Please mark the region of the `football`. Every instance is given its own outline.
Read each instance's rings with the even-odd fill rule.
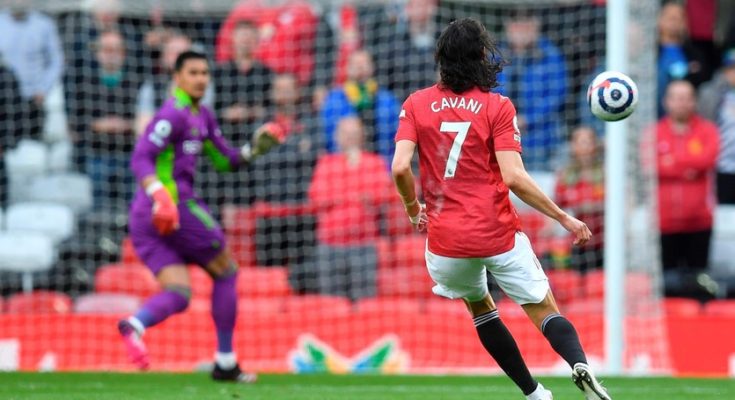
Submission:
[[[596,76],[589,86],[587,94],[587,100],[592,113],[598,118],[605,121],[616,121],[624,119],[634,112],[638,99],[638,90],[634,81],[629,77],[622,73],[614,71],[606,71]]]

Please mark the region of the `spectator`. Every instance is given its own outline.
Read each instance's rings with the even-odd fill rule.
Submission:
[[[374,76],[374,66],[372,57],[367,51],[361,50],[351,54],[348,65],[347,80],[342,86],[332,89],[325,100],[321,112],[321,122],[323,126],[327,151],[336,152],[338,145],[335,136],[337,121],[346,116],[358,116],[366,127],[368,132],[367,150],[377,152],[388,160],[392,158],[394,145],[393,136],[397,128],[400,106],[394,95],[389,91],[380,87]]]
[[[52,88],[60,79],[63,72],[63,55],[56,25],[52,19],[34,10],[30,10],[25,1],[15,0],[10,3],[10,7],[2,10],[0,14],[0,55],[5,63],[14,73],[18,82],[21,96],[24,127],[22,135],[37,140],[41,139],[44,121],[44,102]]]
[[[665,270],[673,270],[678,268],[703,269],[708,265],[708,256],[713,218],[714,193],[712,180],[719,148],[719,136],[715,125],[695,113],[696,99],[694,86],[686,81],[677,80],[670,83],[666,91],[664,102],[668,115],[660,120],[656,126],[655,144],[657,153],[659,221],[661,230],[662,264]]]
[[[339,153],[325,155],[318,161],[309,190],[309,198],[316,208],[317,220],[317,248],[314,269],[316,273],[316,287],[319,293],[346,296],[354,300],[376,295],[377,256],[374,242],[379,233],[378,220],[380,208],[390,200],[390,182],[385,161],[380,156],[363,150],[364,132],[360,119],[352,115],[339,120],[336,130],[336,137]]]
[[[581,126],[573,130],[570,139],[571,160],[567,166],[560,170],[557,176],[555,192],[555,200],[559,206],[570,211],[572,215],[586,223],[592,233],[592,239],[583,246],[574,246],[572,250],[572,267],[584,273],[592,269],[600,268],[603,264],[604,208],[604,172],[600,146],[595,132],[591,127]]]
[[[304,201],[320,147],[318,130],[309,106],[302,102],[301,90],[296,77],[290,74],[281,74],[274,79],[270,95],[270,100],[272,104],[271,121],[279,126],[286,135],[286,141],[266,155],[256,160],[249,174],[256,199],[271,202],[285,202],[292,203]]]
[[[237,23],[243,21],[250,21],[257,26],[260,38],[259,45],[255,53],[255,57],[277,73],[293,73],[298,77],[300,84],[307,84],[311,79],[314,67],[314,44],[318,21],[311,4],[305,0],[277,0],[273,1],[255,0],[242,0],[232,11],[225,20],[217,37],[216,52],[216,62],[225,62],[233,59],[232,34]]]
[[[19,88],[18,83],[13,72],[4,65],[0,58],[0,122],[0,160],[0,207],[4,207],[7,202],[8,188],[4,157],[7,151],[14,147],[19,138],[17,137],[22,131],[21,116],[19,110],[22,103],[19,93]]]
[[[179,54],[194,47],[191,41],[186,35],[176,32],[172,32],[166,39],[162,49],[159,71],[156,72],[142,84],[138,96],[136,108],[136,117],[135,130],[138,134],[142,133],[156,111],[171,94],[173,89],[172,75],[175,61]],[[212,85],[207,87],[207,92],[201,103],[211,107],[213,96],[213,92]]]
[[[141,82],[139,76],[131,65],[126,52],[126,42],[121,33],[116,31],[102,32],[94,46],[95,62],[92,70],[76,74],[75,81],[68,84],[85,88],[66,99],[70,110],[69,121],[77,142],[76,149],[80,159],[83,163],[82,168],[92,179],[95,204],[98,208],[109,205],[124,211],[132,196],[134,185],[133,178],[129,171],[129,161],[135,140],[134,128],[135,102]]]
[[[706,57],[698,53],[698,49],[692,46],[688,36],[686,11],[681,4],[671,2],[664,5],[661,9],[658,20],[659,42],[659,50],[657,79],[658,89],[658,117],[664,116],[665,108],[663,100],[668,83],[675,80],[685,79],[691,82],[696,86],[712,77],[712,67],[699,61]]]
[[[67,38],[71,37],[71,42],[66,45],[68,65],[73,66],[66,72],[72,72],[83,69],[89,72],[94,62],[94,51],[91,47],[96,43],[101,33],[108,31],[119,31],[125,40],[126,52],[129,56],[128,67],[135,68],[135,72],[142,72],[143,62],[142,33],[145,23],[141,20],[121,16],[122,6],[119,0],[89,0],[86,4],[86,9],[78,14],[72,14],[63,24],[66,30],[64,37]],[[73,93],[83,89],[73,88],[69,91]]]
[[[351,54],[360,49],[363,36],[360,31],[360,22],[357,7],[349,2],[345,2],[339,6],[331,8],[321,16],[315,40],[315,68],[313,80],[314,86],[312,104],[314,110],[320,110],[329,89],[334,85],[342,85],[346,79],[347,63]]]
[[[503,54],[509,56],[508,63],[498,78],[500,84],[499,91],[513,101],[518,111],[517,121],[523,136],[524,164],[531,170],[550,170],[555,151],[561,140],[560,112],[568,89],[565,61],[559,49],[540,34],[541,23],[537,16],[524,10],[520,10],[510,17],[505,26],[506,42],[502,50]]]
[[[378,76],[387,83],[389,89],[402,101],[411,93],[419,89],[433,85],[437,79],[434,56],[436,40],[440,31],[437,23],[438,5],[438,0],[407,0],[404,11],[398,17],[397,23],[386,28],[384,21],[382,26],[376,26],[372,32],[371,51],[379,60],[383,60],[378,66]]]
[[[258,45],[258,35],[257,28],[249,22],[240,22],[234,29],[232,37],[234,60],[217,67],[214,72],[215,94],[215,109],[219,117],[224,134],[231,142],[242,143],[248,138],[242,137],[255,128],[254,123],[266,117],[267,97],[263,95],[269,92],[272,78],[272,71],[254,58],[254,52]]]
[[[722,69],[711,82],[707,83],[700,88],[699,107],[703,117],[718,123],[719,127],[721,145],[717,168],[717,185],[718,203],[723,204],[735,204],[735,47],[725,52]]]

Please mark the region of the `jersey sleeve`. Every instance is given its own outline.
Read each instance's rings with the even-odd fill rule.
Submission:
[[[409,98],[404,102],[399,114],[399,123],[395,138],[395,142],[402,140],[409,140],[417,144],[417,133],[411,95]]]
[[[182,121],[175,111],[167,109],[163,109],[158,112],[147,126],[143,134],[138,140],[134,149],[131,161],[131,168],[137,180],[140,182],[146,177],[150,175],[156,175],[156,166],[158,158],[174,144],[179,140],[182,130]]]
[[[521,133],[518,127],[516,112],[515,108],[511,101],[507,98],[502,98],[491,126],[494,146],[494,151],[503,150],[522,152],[521,141]]]
[[[220,128],[213,114],[209,111],[207,119],[208,136],[203,143],[203,152],[210,160],[217,171],[224,172],[232,171],[237,169],[241,163],[240,150],[232,147],[222,135]]]

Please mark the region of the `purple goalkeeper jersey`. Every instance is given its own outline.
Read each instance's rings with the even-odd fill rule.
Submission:
[[[173,96],[166,101],[146,128],[144,133],[137,142],[131,161],[131,167],[139,184],[146,177],[152,175],[157,176],[177,204],[196,197],[193,187],[198,155],[202,152],[209,157],[218,171],[232,171],[240,165],[240,151],[229,145],[223,137],[212,111],[201,105],[195,108],[190,97],[183,90],[176,88]],[[151,201],[140,186],[139,187],[130,210],[151,211]]]

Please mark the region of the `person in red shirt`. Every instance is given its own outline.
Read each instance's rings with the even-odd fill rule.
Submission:
[[[318,23],[317,17],[312,6],[308,1],[302,0],[265,1],[261,0],[243,0],[234,8],[224,21],[216,40],[216,61],[220,63],[232,60],[234,55],[232,50],[233,32],[238,23],[242,21],[249,21],[257,26],[259,34],[259,43],[255,53],[255,58],[277,73],[291,73],[297,76],[301,85],[309,83],[314,69],[314,45]]]
[[[486,271],[490,272],[506,294],[521,306],[557,352],[572,366],[574,381],[589,399],[609,400],[610,396],[594,377],[574,327],[559,311],[544,273],[527,237],[522,233],[518,216],[509,199],[509,189],[531,206],[557,221],[575,236],[575,245],[589,242],[591,233],[585,224],[567,214],[549,199],[527,173],[521,159],[521,138],[515,108],[509,98],[490,92],[497,84],[497,75],[501,69],[496,49],[483,25],[474,19],[466,18],[451,23],[442,33],[437,43],[436,56],[440,72],[440,84],[415,92],[405,101],[401,112],[392,171],[396,187],[412,223],[420,230],[428,229],[426,256],[427,268],[436,285],[433,289],[434,294],[454,299],[463,299],[472,315],[481,343],[529,400],[551,400],[553,395],[532,377],[512,336],[500,319],[496,306],[488,291]],[[418,147],[421,184],[427,205],[419,204],[410,163]]]
[[[696,98],[694,86],[687,81],[673,81],[667,88],[664,100],[667,116],[661,119],[656,126],[655,139],[658,180],[658,199],[659,219],[661,235],[662,263],[664,269],[688,268],[695,269],[707,268],[709,251],[713,222],[713,208],[716,202],[713,182],[719,148],[719,135],[717,126],[696,114]]]
[[[604,210],[604,177],[603,162],[597,136],[593,128],[586,126],[580,126],[573,130],[570,139],[571,161],[557,175],[555,191],[555,202],[561,207],[571,212],[576,218],[586,221],[591,231],[592,236],[589,242],[582,246],[577,246],[572,249],[572,267],[582,272],[602,267],[603,262]]]
[[[309,190],[309,199],[316,208],[317,220],[316,280],[317,292],[343,296],[353,299],[376,296],[377,255],[374,243],[379,234],[379,220],[380,208],[389,202],[391,184],[386,163],[379,155],[363,151],[364,129],[359,117],[344,117],[337,124],[337,139],[339,153],[323,155],[317,163]]]

